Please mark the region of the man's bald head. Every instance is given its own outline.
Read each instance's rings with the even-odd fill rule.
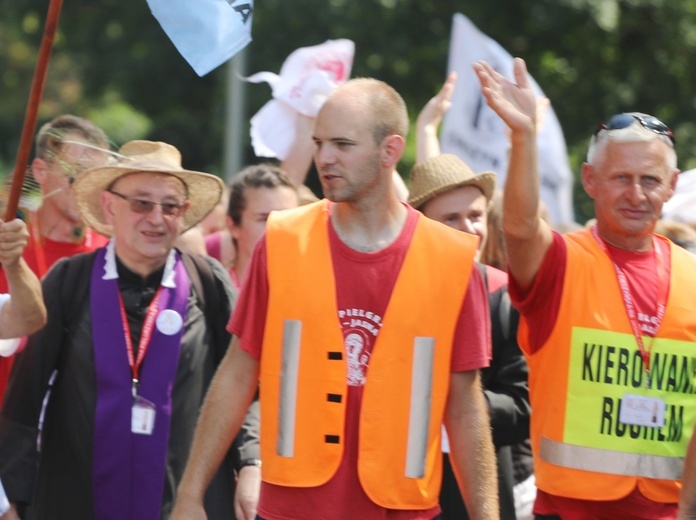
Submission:
[[[370,78],[357,78],[348,81],[333,91],[327,100],[327,103],[338,102],[352,104],[356,110],[360,110],[369,115],[369,123],[375,143],[380,144],[387,135],[398,135],[406,139],[409,127],[408,115],[406,105],[402,97],[389,85],[381,81]]]

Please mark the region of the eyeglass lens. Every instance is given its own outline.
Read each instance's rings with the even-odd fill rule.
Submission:
[[[169,202],[158,203],[156,202],[142,199],[132,198],[111,190],[109,192],[127,201],[131,210],[135,213],[142,214],[147,214],[153,211],[155,206],[160,206],[162,210],[163,215],[168,216],[175,217],[179,215],[183,206],[182,204]]]
[[[178,216],[181,206],[175,203],[158,203],[146,200],[129,198],[128,201],[130,205],[130,208],[134,213],[145,214],[152,212],[156,205],[160,206],[164,215],[169,216]]]

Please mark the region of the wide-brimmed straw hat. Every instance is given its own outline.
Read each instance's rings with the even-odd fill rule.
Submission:
[[[496,183],[496,173],[488,171],[475,174],[468,165],[458,157],[452,154],[442,154],[415,165],[410,174],[409,204],[415,208],[419,208],[435,196],[461,186],[470,185],[479,187],[489,203],[493,195]]]
[[[102,192],[112,186],[117,179],[129,174],[141,172],[163,173],[179,178],[187,188],[187,197],[190,202],[190,206],[183,216],[184,230],[191,228],[204,218],[218,203],[222,194],[224,183],[217,177],[210,174],[182,169],[179,149],[167,143],[137,140],[126,143],[119,150],[120,157],[116,163],[87,170],[77,177],[73,186],[76,202],[85,223],[103,235],[110,236],[113,232],[112,226],[106,222],[100,199]]]

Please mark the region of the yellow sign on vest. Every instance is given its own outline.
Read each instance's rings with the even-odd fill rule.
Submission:
[[[633,335],[587,328],[575,327],[572,332],[570,361],[564,432],[564,442],[575,445],[622,452],[674,457],[684,457],[696,416],[696,408],[692,405],[696,391],[694,376],[696,372],[696,359],[683,353],[693,351],[693,343],[657,338],[652,343],[650,366],[650,389],[645,388],[645,368]],[[661,428],[622,423],[619,419],[621,404],[627,394],[657,398],[663,402],[665,423]],[[646,346],[652,340],[646,337]]]

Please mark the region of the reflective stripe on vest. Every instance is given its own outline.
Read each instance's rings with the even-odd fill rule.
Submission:
[[[280,387],[280,398],[278,418],[279,424],[278,429],[277,452],[279,456],[292,457],[294,452],[297,394],[299,371],[299,365],[302,322],[298,320],[284,320],[283,327],[281,380]]]
[[[429,421],[431,410],[432,381],[433,375],[435,338],[423,337],[416,337],[413,346],[414,351],[412,371],[411,398],[405,476],[409,478],[421,478],[425,476],[425,470]]]
[[[540,458],[547,462],[569,468],[619,475],[636,476],[658,479],[675,480],[681,478],[684,464],[681,457],[667,457],[611,451],[572,445],[554,441],[542,436],[540,443]]]

